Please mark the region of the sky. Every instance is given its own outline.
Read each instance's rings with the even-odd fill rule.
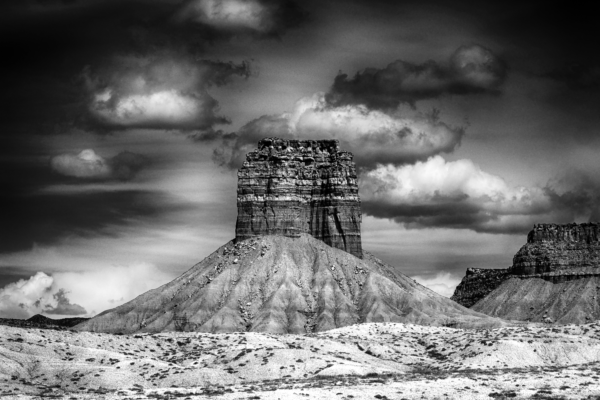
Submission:
[[[599,221],[600,165],[597,160],[600,148],[600,58],[594,13],[589,2],[551,5],[537,0],[511,5],[498,1],[264,0],[22,0],[0,4],[0,40],[2,48],[0,107],[0,169],[2,210],[0,224],[0,317],[26,318],[40,312],[51,317],[92,316],[172,280],[235,236],[237,169],[261,137],[339,139],[342,149],[353,152],[358,171],[363,214],[362,235],[364,248],[436,292],[449,297],[468,268],[507,268],[534,224]]]

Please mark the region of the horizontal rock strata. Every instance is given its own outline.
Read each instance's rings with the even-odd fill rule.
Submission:
[[[333,247],[344,250],[360,258],[362,254],[361,236],[360,232],[361,214],[356,172],[351,153],[339,149],[338,140],[286,140],[275,138],[265,138],[258,143],[258,149],[247,154],[247,159],[238,172],[238,214],[236,226],[236,241],[242,241],[256,236],[269,235],[280,235],[297,238],[302,233],[307,233]]]
[[[514,256],[512,266],[507,269],[468,269],[466,275],[456,289],[452,299],[465,306],[471,307],[497,288],[505,281],[510,278],[529,279],[539,279],[556,284],[562,283],[574,280],[600,276],[600,224],[596,223],[573,224],[564,225],[550,224],[536,224],[527,236],[527,242]]]
[[[569,224],[565,225],[547,224],[535,225],[533,229],[528,235],[527,243],[518,251],[513,260],[512,273],[516,275],[530,275],[554,272],[562,272],[567,273],[571,268],[592,267],[600,267],[600,237],[599,232],[600,226],[596,223],[588,223],[586,224]]]

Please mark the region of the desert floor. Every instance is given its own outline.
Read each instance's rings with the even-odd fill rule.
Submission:
[[[369,323],[308,335],[279,335],[255,333],[210,334],[189,332],[134,335],[116,335],[66,331],[28,329],[0,326],[0,397],[24,399],[47,397],[71,399],[167,399],[173,398],[280,399],[486,399],[494,398],[571,399],[600,399],[600,323],[581,325],[510,327],[491,330],[471,330],[388,323]]]

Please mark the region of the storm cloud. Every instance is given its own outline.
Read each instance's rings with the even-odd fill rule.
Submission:
[[[381,69],[367,68],[357,73],[352,79],[346,74],[338,74],[327,96],[328,103],[334,106],[351,105],[365,105],[371,108],[379,109],[394,108],[403,103],[414,105],[416,101],[439,97],[443,95],[498,94],[507,74],[506,64],[488,48],[474,44],[459,47],[446,62],[442,63],[431,60],[421,64],[398,60]]]
[[[173,213],[194,209],[195,205],[181,200],[160,190],[138,190],[129,188],[107,187],[104,182],[100,187],[81,185],[55,185],[43,190],[38,189],[33,193],[7,193],[0,197],[10,218],[6,218],[0,226],[0,235],[4,238],[0,244],[0,253],[30,249],[38,244],[53,244],[70,237],[85,237],[110,236],[117,227],[151,220],[155,223],[159,223]]]

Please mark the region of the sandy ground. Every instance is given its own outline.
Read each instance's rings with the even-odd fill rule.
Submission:
[[[202,333],[169,333],[134,335],[116,335],[95,333],[30,329],[0,326],[0,398],[128,399],[214,398],[233,399],[467,399],[514,398],[557,399],[594,399],[600,396],[600,324],[552,326],[509,327],[491,330],[467,330],[394,323],[373,323],[351,326],[311,335],[282,335],[255,333],[210,334]]]

